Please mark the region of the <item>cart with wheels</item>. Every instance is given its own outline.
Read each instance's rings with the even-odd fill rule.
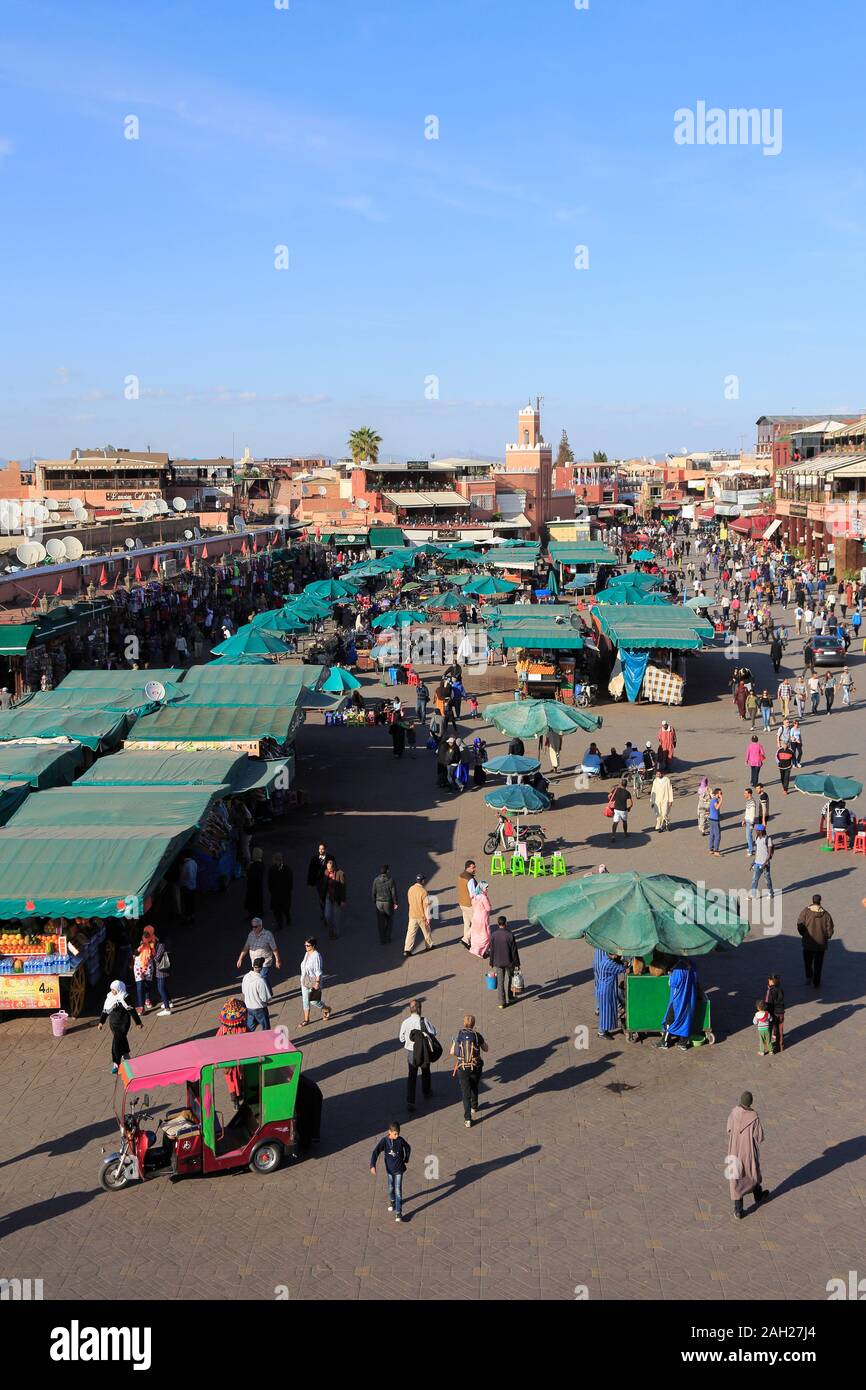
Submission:
[[[87,935],[79,932],[76,945],[57,932],[10,929],[0,935],[0,1011],[49,1010],[64,1009],[71,1018],[78,1018],[84,1009],[88,985],[97,985],[106,974],[110,977],[115,961],[116,947],[103,924],[91,923]]]
[[[625,1033],[629,1042],[639,1042],[645,1034],[662,1034],[670,997],[669,975],[636,975],[628,974],[625,978]],[[709,999],[701,995],[696,1023],[691,1040],[693,1044],[715,1043],[716,1039],[711,1027],[711,1008]]]

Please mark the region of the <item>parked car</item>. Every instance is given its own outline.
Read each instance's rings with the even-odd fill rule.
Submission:
[[[847,660],[845,643],[843,638],[835,633],[812,637],[812,646],[815,666],[844,666]]]

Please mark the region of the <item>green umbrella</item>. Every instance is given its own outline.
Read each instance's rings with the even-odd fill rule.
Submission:
[[[399,626],[406,626],[412,623],[423,623],[426,619],[426,614],[417,610],[395,609],[384,612],[372,620],[372,629],[384,629]]]
[[[303,595],[298,597],[287,600],[283,610],[286,614],[306,622],[315,619],[323,619],[329,616],[331,611],[329,602],[307,595]]]
[[[490,760],[485,765],[485,771],[501,775],[527,775],[540,769],[540,763],[537,759],[520,755],[506,754]]]
[[[583,590],[593,588],[596,582],[595,576],[586,572],[576,573],[570,581],[563,586],[566,591],[570,591]]]
[[[458,611],[466,606],[464,599],[450,591],[445,593],[438,593],[423,601],[423,606],[429,610],[448,610]]]
[[[543,811],[549,808],[551,803],[549,797],[527,784],[519,783],[495,788],[485,795],[484,802],[496,809],[509,811],[518,815]]]
[[[649,590],[660,587],[663,578],[658,575],[651,575],[641,572],[629,572],[611,576],[608,582],[611,587],[618,586],[629,586],[640,589]]]
[[[862,783],[853,779],[829,775],[821,773],[799,774],[793,780],[797,790],[807,795],[820,797],[827,801],[838,801],[842,802],[854,799],[859,796],[863,789]]]
[[[595,948],[629,957],[647,958],[656,949],[673,956],[705,954],[720,946],[741,944],[750,929],[737,910],[736,897],[723,890],[704,889],[688,879],[660,874],[641,874],[629,871],[616,874],[594,874],[552,891],[531,896],[528,906],[529,921],[556,937],[567,939],[586,938]]]
[[[332,667],[320,690],[332,694],[355,690],[361,688],[361,682],[350,672],[340,667]]]
[[[511,737],[529,737],[545,735],[551,732],[567,734],[580,730],[593,732],[602,726],[602,718],[556,701],[530,699],[522,701],[513,701],[487,707],[485,714],[486,720]]]
[[[285,655],[287,650],[284,642],[277,637],[250,624],[242,627],[228,639],[213,648],[211,653],[231,663],[245,662],[249,660],[258,661],[266,659],[273,655]]]
[[[686,601],[686,606],[696,611],[709,609],[715,606],[713,600],[709,599],[706,595],[699,594]]]
[[[257,629],[274,633],[291,633],[305,630],[308,625],[294,614],[283,609],[276,609],[256,614],[249,625]]]
[[[326,579],[312,582],[306,585],[303,591],[305,595],[309,595],[327,602],[338,601],[342,599],[356,597],[356,588],[342,580]]]
[[[559,591],[559,587],[556,575],[554,569],[550,568],[549,570],[545,587],[547,588],[548,592],[554,595],[558,595]]]
[[[655,558],[655,553],[647,549],[640,549],[635,551],[631,554],[630,558],[633,563],[645,563],[652,562]]]
[[[467,595],[490,596],[509,594],[517,590],[519,585],[496,576],[481,576],[472,580],[464,586],[463,593]]]

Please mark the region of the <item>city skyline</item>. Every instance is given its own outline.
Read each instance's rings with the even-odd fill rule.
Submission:
[[[550,6],[541,22],[521,3],[442,4],[431,15],[385,4],[312,6],[293,0],[289,9],[214,4],[205,15],[157,3],[144,12],[70,14],[59,3],[9,17],[0,53],[6,98],[0,107],[0,180],[6,211],[0,243],[8,275],[0,400],[0,457],[51,457],[105,442],[208,457],[237,453],[343,456],[350,429],[369,423],[383,438],[383,456],[499,456],[510,437],[515,406],[537,391],[544,395],[545,435],[555,446],[564,427],[578,458],[600,449],[619,458],[751,445],[756,418],[766,411],[805,414],[820,400],[858,409],[859,244],[866,215],[866,185],[858,165],[856,64],[863,19],[844,13],[850,41],[842,45],[824,10],[795,13],[777,3],[697,15],[683,2],[621,18],[601,4]],[[738,108],[776,114],[773,148],[734,144],[734,122],[711,144],[707,119]],[[694,147],[681,143],[678,113],[694,109],[700,119]]]

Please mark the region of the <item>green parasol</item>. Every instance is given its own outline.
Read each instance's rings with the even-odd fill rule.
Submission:
[[[549,808],[551,803],[549,797],[528,784],[518,783],[495,788],[485,795],[484,802],[498,810],[506,810],[518,815],[543,811]]]
[[[486,720],[511,737],[531,737],[544,735],[552,732],[567,734],[580,730],[593,732],[602,726],[602,718],[556,701],[531,699],[523,701],[515,701],[489,706],[485,712]]]
[[[307,624],[293,613],[282,609],[275,609],[256,614],[249,625],[259,630],[275,633],[292,633],[305,630]]]
[[[468,596],[493,596],[510,594],[516,591],[520,586],[516,583],[503,579],[498,576],[486,576],[476,577],[464,586],[463,593]]]
[[[706,889],[683,877],[629,871],[616,874],[595,874],[549,892],[532,895],[528,905],[529,922],[562,939],[584,938],[598,949],[628,957],[650,957],[655,948],[671,956],[705,954],[719,947],[742,944],[750,926],[739,914],[735,896],[724,890]]]
[[[843,802],[854,799],[861,794],[863,787],[861,783],[853,779],[818,773],[809,773],[796,776],[793,780],[797,790],[807,795],[819,797],[828,802],[835,801]]]
[[[406,626],[412,623],[422,623],[426,621],[426,615],[418,610],[400,609],[393,609],[382,613],[372,620],[371,627],[378,630],[401,626]]]
[[[241,664],[245,662],[257,662],[269,659],[273,655],[286,655],[287,651],[285,644],[280,638],[250,624],[242,627],[231,637],[213,648],[211,653],[231,664]]]
[[[705,595],[699,594],[688,600],[685,605],[694,610],[705,610],[715,607],[714,602]]]
[[[332,694],[338,694],[359,689],[362,683],[350,672],[340,667],[332,667],[320,690]]]
[[[355,597],[357,592],[356,587],[342,580],[326,579],[307,584],[304,588],[304,594],[329,602]]]
[[[430,610],[438,610],[457,611],[466,607],[465,600],[450,591],[445,593],[438,593],[423,601],[424,608]]]

